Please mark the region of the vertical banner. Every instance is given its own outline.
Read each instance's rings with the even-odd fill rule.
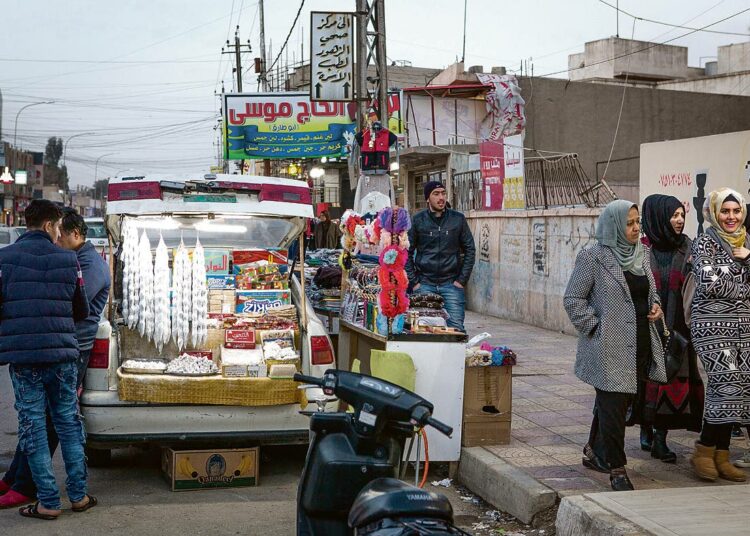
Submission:
[[[311,68],[310,101],[352,101],[354,92],[354,14],[338,12],[311,12]]]
[[[503,142],[502,139],[498,141],[482,141],[480,144],[480,165],[482,180],[482,210],[501,210],[503,207],[503,184],[505,175],[504,162],[504,153]]]
[[[523,134],[504,137],[503,143],[504,159],[503,207],[503,209],[526,209],[525,194]]]

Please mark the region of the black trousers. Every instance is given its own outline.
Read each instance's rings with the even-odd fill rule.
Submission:
[[[627,411],[632,399],[633,395],[625,393],[609,392],[596,389],[596,398],[593,412],[594,414],[590,431],[589,444],[597,455],[609,464],[610,470],[624,467],[627,462],[624,446],[625,442],[625,426]]]
[[[704,421],[703,427],[699,441],[702,445],[710,447],[715,447],[719,450],[728,450],[731,442],[732,424],[712,424]]]

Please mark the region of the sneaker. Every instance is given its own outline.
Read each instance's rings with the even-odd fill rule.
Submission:
[[[736,467],[745,468],[750,468],[750,449],[746,449],[742,457],[734,461],[733,463]]]

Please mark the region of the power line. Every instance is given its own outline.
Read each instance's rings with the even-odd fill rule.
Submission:
[[[610,58],[594,62],[583,66],[570,68],[541,75],[538,77],[547,77],[559,74],[563,74],[578,70],[587,68],[596,65],[609,62],[652,49],[652,48],[672,42],[702,30],[738,16],[749,11],[750,7],[702,27],[685,33],[670,39],[656,43],[650,43],[649,45],[630,52],[617,55]]]
[[[279,50],[279,52],[276,58],[269,68],[264,70],[268,72],[272,71],[274,67],[279,60],[287,44],[296,25],[300,15],[305,3],[305,0],[302,0],[292,25],[286,38],[283,44]]]
[[[612,8],[619,12],[631,17],[636,20],[639,20],[656,24],[675,28],[692,30],[695,31],[702,31],[706,33],[741,36],[745,37],[750,36],[748,33],[731,32],[712,30],[707,30],[703,28],[694,28],[655,20],[634,15],[622,9],[603,0],[598,0],[599,2]]]

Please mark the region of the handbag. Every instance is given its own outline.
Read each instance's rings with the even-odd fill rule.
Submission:
[[[690,342],[677,331],[668,329],[664,317],[662,317],[663,333],[663,339],[662,339],[666,373],[668,383],[672,381],[682,367],[684,362],[688,357]]]

